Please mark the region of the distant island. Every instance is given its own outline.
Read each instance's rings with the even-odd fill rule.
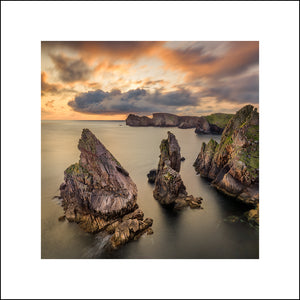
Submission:
[[[139,127],[146,127],[150,126],[157,127],[177,127],[183,129],[196,128],[195,132],[198,134],[221,134],[228,122],[233,116],[233,114],[217,113],[206,116],[196,117],[198,116],[180,116],[172,114],[166,113],[153,113],[152,118],[145,116],[140,116],[133,114],[129,114],[126,120],[126,125],[130,126]]]

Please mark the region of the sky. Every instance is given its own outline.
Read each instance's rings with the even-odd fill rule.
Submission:
[[[165,112],[180,115],[188,115],[199,116],[219,112],[234,113],[246,104],[251,104],[258,108],[259,98],[259,45],[258,41],[216,42],[184,42],[140,41],[62,42],[41,42],[41,112],[42,120],[124,120],[129,113],[151,116],[154,112]]]

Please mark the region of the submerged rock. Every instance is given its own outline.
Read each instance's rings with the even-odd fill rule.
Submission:
[[[61,216],[57,219],[61,222],[65,221],[65,215]]]
[[[227,217],[223,220],[226,222],[229,223],[236,223],[240,221],[240,217],[238,216],[232,215]]]
[[[244,214],[244,216],[247,222],[251,225],[255,227],[259,225],[259,204],[257,204],[255,208],[250,210]]]
[[[181,160],[180,149],[178,142],[175,136],[170,132],[168,132],[168,138],[162,141],[160,147],[160,158],[156,177],[155,182],[155,187],[153,193],[154,198],[159,201],[163,205],[173,205],[175,209],[179,209],[189,205],[189,206],[193,208],[201,206],[202,198],[195,198],[192,196],[188,196],[185,186],[179,173],[180,169]]]
[[[112,235],[109,245],[113,248],[125,243],[147,229],[153,223],[143,221],[143,213],[138,209],[137,198],[137,188],[127,172],[116,159],[95,136],[89,129],[83,129],[81,137],[77,148],[81,151],[79,163],[76,163],[67,168],[64,173],[64,182],[60,187],[61,196],[63,200],[62,203],[65,213],[65,217],[68,221],[79,223],[80,227],[88,232],[94,233],[102,231],[106,231]],[[123,235],[117,237],[114,235],[116,231],[121,232],[127,225],[129,220],[133,219],[136,225],[134,230],[128,237]]]
[[[215,141],[211,139],[208,144],[203,143],[199,154],[194,164],[195,170],[202,176],[213,180],[211,184],[221,191],[242,201],[249,204],[256,205],[259,201],[259,115],[256,108],[251,105],[247,105],[240,110],[232,117],[224,130],[219,144]]]

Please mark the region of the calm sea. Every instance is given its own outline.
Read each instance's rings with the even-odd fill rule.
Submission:
[[[203,136],[197,136],[192,129],[140,127],[130,127],[119,121],[42,121],[42,176],[41,181],[42,187],[41,204],[41,252],[42,258],[190,258],[259,258],[259,239],[258,232],[243,223],[237,223],[231,224],[223,221],[227,216],[242,214],[245,208],[217,191],[211,186],[208,181],[196,175],[193,164],[200,150],[202,142],[208,142],[211,137],[220,141],[220,136],[207,135]],[[146,217],[150,217],[154,220],[153,227],[154,235],[145,235],[137,241],[132,241],[115,252],[107,252],[102,248],[105,242],[101,234],[94,235],[83,232],[76,223],[58,222],[58,217],[64,214],[58,199],[52,198],[59,194],[59,186],[63,182],[64,170],[71,164],[78,162],[80,154],[77,145],[83,128],[89,128],[106,147],[120,162],[129,173],[138,188],[138,204],[144,212]],[[168,129],[176,135],[181,149],[181,155],[187,159],[182,163],[180,172],[189,194],[203,197],[203,210],[187,208],[177,212],[170,211],[162,207],[152,196],[153,186],[147,182],[147,174],[149,170],[157,167],[159,156],[159,146],[162,139],[166,138]]]

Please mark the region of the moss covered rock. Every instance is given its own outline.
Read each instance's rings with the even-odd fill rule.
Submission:
[[[65,212],[64,216],[68,221],[78,223],[85,232],[96,233],[102,231],[114,235],[117,230],[124,238],[121,242],[114,242],[111,239],[111,247],[115,248],[128,241],[135,238],[138,233],[139,237],[143,231],[153,224],[143,222],[143,212],[138,208],[137,199],[137,187],[130,177],[129,174],[89,129],[83,129],[78,145],[80,152],[80,159],[78,163],[73,164],[66,169],[64,173],[64,182],[60,187],[63,208]],[[126,235],[127,224],[130,234]]]
[[[212,139],[207,145],[203,143],[199,154],[194,164],[197,173],[212,180],[212,184],[218,189],[231,196],[235,197],[244,202],[252,204],[257,204],[259,199],[259,115],[256,108],[251,105],[246,105],[235,114],[228,122],[222,134],[221,140],[219,144]]]

